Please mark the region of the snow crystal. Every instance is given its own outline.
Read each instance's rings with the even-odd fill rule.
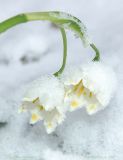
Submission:
[[[52,107],[56,106],[60,106],[62,104],[64,95],[64,87],[62,83],[60,83],[60,81],[56,78],[53,76],[47,76],[45,75],[40,78],[32,82],[29,86],[29,88],[28,88],[26,93],[25,94],[23,101],[32,101],[36,99],[38,96],[40,100],[40,101],[45,108],[47,110],[51,110],[52,108]],[[57,95],[57,99],[56,97]],[[47,100],[48,98],[48,102]]]
[[[57,13],[51,12],[50,15],[58,19],[62,19],[69,20],[69,22],[62,24],[63,27],[67,29],[71,29],[72,31],[71,26],[71,25],[73,22],[76,23],[77,27],[81,30],[80,31],[82,34],[81,38],[85,47],[90,46],[88,45],[92,42],[91,41],[87,33],[87,30],[85,26],[80,20],[75,17],[73,17],[69,14],[65,14],[64,12]],[[76,37],[80,37],[80,33],[77,33],[79,32],[74,30],[75,34]]]
[[[104,64],[99,62],[94,62],[96,63],[89,63],[85,65],[82,66],[83,78],[83,83],[85,87],[86,87],[95,94],[96,94],[97,98],[102,105],[105,106],[107,105],[114,94],[115,91],[117,86],[116,85],[117,82],[115,72],[109,67]]]

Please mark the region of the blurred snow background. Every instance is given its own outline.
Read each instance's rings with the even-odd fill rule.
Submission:
[[[80,19],[84,22],[88,29],[89,34],[102,53],[102,60],[109,65],[114,68],[117,74],[119,83],[118,89],[116,95],[107,108],[103,111],[93,116],[88,116],[83,109],[67,115],[68,117],[64,123],[51,135],[47,135],[41,123],[31,126],[28,123],[29,118],[27,114],[18,115],[17,112],[23,93],[25,85],[36,78],[45,73],[53,73],[60,67],[62,55],[62,41],[60,33],[53,25],[47,22],[31,22],[17,26],[0,35],[0,159],[5,160],[68,160],[86,160],[101,159],[108,160],[112,159],[121,160],[123,159],[123,90],[123,64],[122,62],[123,56],[122,52],[123,48],[123,7],[122,0],[75,0],[44,0],[23,0],[19,1],[15,0],[0,0],[0,21],[19,13],[35,11],[56,10],[64,11],[72,14]],[[90,48],[84,49],[80,40],[75,38],[71,32],[68,32],[68,65],[72,65],[84,62],[93,59],[93,52]]]

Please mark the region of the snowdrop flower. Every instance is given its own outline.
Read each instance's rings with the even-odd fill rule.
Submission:
[[[34,81],[29,87],[29,88],[24,97],[22,105],[20,109],[20,112],[29,111],[31,114],[30,124],[33,124],[37,122],[42,120],[44,121],[44,125],[47,131],[47,133],[50,133],[54,131],[57,125],[62,123],[65,117],[65,111],[63,106],[64,92],[64,87],[63,85],[56,77],[52,76],[44,76],[39,79]]]
[[[111,99],[116,88],[116,77],[114,72],[112,69],[105,65],[100,62],[92,62],[82,66],[70,68],[67,70],[65,72],[62,76],[61,79],[64,83],[66,92],[65,97],[65,102],[67,106],[68,106],[70,111],[73,111],[77,109],[82,107],[86,107],[88,114],[93,114],[102,109],[106,107],[109,103],[110,99]]]

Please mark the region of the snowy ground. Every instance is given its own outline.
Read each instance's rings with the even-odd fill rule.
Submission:
[[[18,115],[18,110],[24,90],[24,86],[44,73],[53,73],[59,68],[62,55],[62,42],[60,33],[54,26],[49,23],[36,22],[32,22],[18,26],[0,35],[0,159],[3,160],[60,160],[103,160],[123,160],[123,93],[123,64],[122,62],[123,56],[122,52],[123,48],[123,15],[122,13],[123,9],[122,0],[75,0],[44,0],[23,0],[19,1],[15,0],[0,0],[0,21],[1,21],[9,17],[22,12],[32,11],[59,10],[68,12],[80,18],[86,25],[93,41],[96,43],[102,54],[102,60],[110,66],[113,67],[117,74],[119,84],[116,95],[107,108],[103,111],[93,116],[88,116],[84,110],[74,112],[67,115],[68,117],[64,123],[51,135],[47,135],[42,124],[39,123],[34,126],[30,126],[28,123],[29,118],[27,114]],[[91,49],[83,49],[80,39],[75,39],[71,32],[68,32],[68,65],[73,64],[82,63],[92,59],[93,53]]]

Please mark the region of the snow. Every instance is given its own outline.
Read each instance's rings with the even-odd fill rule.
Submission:
[[[61,65],[62,51],[62,41],[60,33],[54,26],[47,22],[32,22],[18,26],[0,35],[0,123],[0,159],[5,160],[31,159],[40,160],[63,159],[67,160],[100,159],[123,160],[123,117],[122,119],[123,111],[122,103],[123,105],[123,65],[122,61],[123,57],[122,51],[123,49],[122,30],[123,26],[122,21],[123,17],[122,12],[123,9],[122,0],[99,0],[80,0],[76,1],[72,0],[51,0],[44,1],[42,0],[26,0],[17,1],[15,0],[10,1],[4,0],[5,1],[0,0],[0,21],[19,13],[33,11],[56,10],[67,12],[81,19],[87,27],[88,33],[99,49],[100,49],[102,61],[114,69],[118,79],[118,85],[116,94],[106,109],[92,116],[87,115],[83,109],[67,114],[67,118],[63,124],[59,126],[53,134],[47,135],[42,123],[38,123],[31,127],[28,122],[29,118],[29,115],[25,114],[18,115],[18,111],[25,88],[28,83],[46,73],[53,73],[57,71]],[[68,41],[68,58],[67,65],[74,65],[83,63],[92,60],[94,56],[94,52],[90,48],[84,49],[80,40],[75,38],[71,33],[67,31]]]
[[[63,153],[59,151],[49,150],[51,149],[47,149],[43,152],[43,156],[42,156],[44,159],[51,160],[57,159],[62,160],[84,160],[86,159],[81,156],[79,156],[71,154],[63,154]]]

